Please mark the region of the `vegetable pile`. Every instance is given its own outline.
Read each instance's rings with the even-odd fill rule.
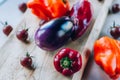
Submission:
[[[41,48],[45,50],[53,51],[61,47],[71,38],[73,40],[75,40],[82,36],[88,28],[89,25],[92,19],[92,10],[90,2],[88,0],[84,0],[80,1],[73,5],[72,9],[70,10],[69,4],[68,0],[34,0],[27,3],[28,7],[31,8],[31,9],[33,13],[34,14],[41,19],[45,21],[45,23],[41,26],[38,29],[35,34],[35,41],[37,45]]]
[[[38,17],[42,22],[37,30],[35,34],[35,42],[41,49],[49,51],[53,51],[58,49],[67,43],[69,39],[75,40],[82,36],[86,31],[88,29],[89,25],[92,20],[93,14],[93,10],[89,1],[87,0],[82,0],[73,5],[71,9],[70,8],[70,4],[68,0],[32,0],[28,2],[27,6],[31,9],[32,13]],[[72,49],[68,48],[63,48],[55,55],[54,60],[54,66],[56,70],[66,76],[70,76],[76,72],[79,71],[82,65],[82,61],[81,56],[78,52]]]

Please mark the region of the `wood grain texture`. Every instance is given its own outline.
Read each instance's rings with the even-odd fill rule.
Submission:
[[[72,80],[78,80],[78,78],[81,80],[82,79],[82,75],[84,71],[84,69],[87,63],[89,57],[92,52],[93,46],[94,46],[94,42],[98,39],[99,36],[103,26],[108,14],[109,9],[113,1],[114,0],[109,0],[109,2],[106,0],[105,0],[104,5],[103,5],[101,10],[98,16],[97,17],[93,27],[90,34],[89,35],[83,50],[82,49],[82,54],[81,52],[83,61],[82,69],[78,72],[75,74],[74,75]]]
[[[41,49],[35,45],[34,38],[34,34],[38,27],[39,22],[40,20],[38,18],[31,14],[30,10],[26,10],[28,11],[24,14],[23,19],[14,30],[10,35],[9,38],[3,46],[1,47],[0,52],[0,80],[72,80],[73,77],[67,77],[63,76],[54,69],[53,62],[53,58],[55,54],[58,50],[57,50],[53,52],[48,52]],[[79,39],[75,41],[70,41],[64,46],[62,47],[67,47],[72,48],[79,51],[81,53],[82,49],[83,50],[87,40],[93,24],[92,23],[91,26],[89,30]],[[29,34],[31,42],[30,44],[26,44],[20,41],[16,38],[16,31],[20,29],[22,25],[23,26],[26,25],[29,30]],[[33,62],[36,68],[35,70],[29,70],[25,68],[20,65],[20,58],[25,55],[27,51],[30,52],[31,56],[34,56],[33,61],[35,62]],[[101,8],[102,4],[97,2],[97,0],[96,1],[92,0],[89,1],[92,3],[94,10],[94,14],[93,23],[98,15],[99,11]],[[75,3],[75,0],[70,0],[71,6]],[[76,80],[78,80],[81,78],[77,77]],[[79,73],[79,75],[82,75],[82,73]]]

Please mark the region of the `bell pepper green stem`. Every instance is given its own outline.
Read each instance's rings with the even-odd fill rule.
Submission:
[[[63,58],[60,60],[61,67],[66,68],[70,68],[72,65],[72,61],[67,57]]]

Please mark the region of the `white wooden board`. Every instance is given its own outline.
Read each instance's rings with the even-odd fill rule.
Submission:
[[[39,27],[38,25],[40,20],[38,18],[31,14],[30,10],[27,10],[23,17],[23,19],[17,27],[11,34],[5,44],[1,47],[0,52],[0,80],[71,80],[74,78],[72,77],[66,77],[57,72],[54,68],[53,63],[53,58],[55,54],[58,50],[57,50],[53,52],[48,52],[41,49],[35,45],[34,38],[34,34],[38,27]],[[62,47],[67,47],[72,48],[79,51],[81,53],[84,48],[93,24],[96,19],[96,18],[101,10],[103,4],[101,3],[99,3],[95,0],[90,0],[91,4],[92,3],[94,10],[94,16],[93,21],[90,28],[81,38],[77,40],[72,42],[73,41],[68,42],[65,46]],[[25,25],[29,28],[29,35],[31,39],[31,43],[30,44],[26,44],[20,41],[16,38],[16,31],[20,29],[20,28]],[[35,62],[33,62],[36,67],[37,68],[33,71],[34,70],[29,70],[25,68],[20,65],[20,58],[25,55],[27,51],[30,52],[31,56],[34,56],[33,61]],[[72,6],[75,2],[74,0],[70,0]],[[74,80],[79,80],[79,77]],[[82,75],[82,73],[78,74],[81,75]]]

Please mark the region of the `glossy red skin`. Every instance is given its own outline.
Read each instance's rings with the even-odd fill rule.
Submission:
[[[20,40],[24,42],[26,42],[28,37],[28,33],[27,30],[23,29],[24,30],[19,31],[16,33],[16,37]]]
[[[115,13],[119,12],[120,11],[120,7],[119,4],[114,4],[112,7],[112,12]]]
[[[81,69],[82,63],[82,59],[80,54],[76,51],[69,48],[64,48],[62,49],[55,55],[54,60],[54,66],[56,70],[66,76],[70,76]],[[63,57],[64,58],[67,57],[72,60],[72,67],[70,68],[64,68],[60,66],[60,61]]]
[[[89,1],[85,0],[81,0],[83,1],[78,2],[74,5],[73,6],[71,11],[70,12],[70,17],[73,19],[74,23],[75,24],[73,33],[71,37],[72,37],[72,40],[75,40],[83,35],[87,29],[92,19],[93,15],[91,14],[93,14],[93,10]]]
[[[112,29],[110,31],[111,36],[115,39],[119,38],[120,36],[120,27],[118,26],[114,26],[116,27],[112,27]]]
[[[7,36],[10,34],[13,29],[11,25],[8,25],[3,28],[3,33]]]
[[[27,68],[32,69],[32,58],[30,57],[25,57],[21,59],[20,62],[22,66]]]
[[[26,3],[22,3],[20,4],[19,5],[19,10],[23,13],[26,11],[27,7]]]

